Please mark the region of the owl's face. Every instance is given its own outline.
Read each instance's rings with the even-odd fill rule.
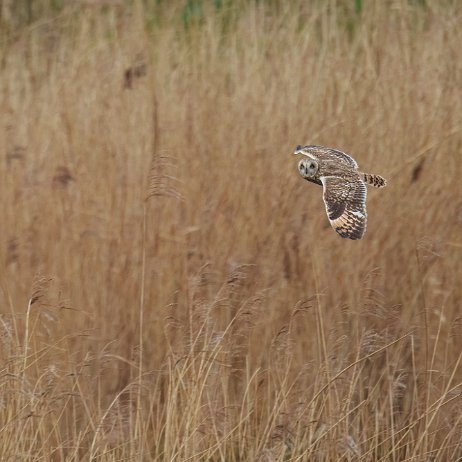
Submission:
[[[307,179],[312,178],[314,178],[316,174],[318,171],[319,167],[318,163],[314,160],[309,158],[304,158],[299,162],[298,167],[299,171],[302,177]]]

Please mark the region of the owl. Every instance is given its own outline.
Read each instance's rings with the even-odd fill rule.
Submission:
[[[300,154],[306,156],[298,163],[298,169],[302,177],[306,180],[323,186],[323,197],[329,221],[334,230],[343,238],[348,238],[354,240],[361,239],[365,233],[367,224],[366,201],[367,193],[366,184],[379,188],[386,186],[386,180],[379,175],[367,174],[359,171],[356,161],[347,154],[338,150],[321,146],[310,145],[302,147],[298,145],[293,154]]]

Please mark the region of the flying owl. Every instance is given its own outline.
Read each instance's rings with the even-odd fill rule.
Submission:
[[[300,154],[307,157],[299,161],[298,168],[300,173],[303,178],[309,181],[323,186],[323,198],[330,223],[334,230],[343,238],[348,238],[354,240],[361,239],[366,231],[367,222],[366,201],[367,193],[366,184],[379,188],[386,186],[386,180],[378,175],[368,174],[358,171],[358,166],[355,160],[347,154],[338,150],[321,146],[310,145],[302,147],[298,145],[293,154]]]

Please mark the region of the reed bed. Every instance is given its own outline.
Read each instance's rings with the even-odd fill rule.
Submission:
[[[462,53],[461,4],[448,1],[226,1],[216,2],[80,2],[2,3],[0,86],[0,190],[2,232],[0,246],[0,460],[189,461],[455,461],[462,457],[462,325],[460,313],[462,294],[461,238],[462,212]],[[388,188],[368,191],[368,232],[362,241],[341,240],[328,225],[320,188],[299,178],[293,147],[310,143],[337,147],[353,154],[363,170],[388,178]]]

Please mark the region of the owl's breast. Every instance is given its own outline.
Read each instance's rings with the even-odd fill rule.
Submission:
[[[317,184],[321,186],[322,186],[322,184],[321,180],[320,180],[318,175],[308,178],[305,179],[308,181]]]

